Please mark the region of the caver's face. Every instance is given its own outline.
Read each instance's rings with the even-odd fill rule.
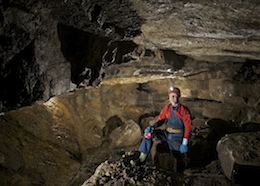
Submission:
[[[179,101],[179,96],[175,93],[170,93],[169,96],[169,100],[172,105],[172,106],[176,107],[178,105]]]

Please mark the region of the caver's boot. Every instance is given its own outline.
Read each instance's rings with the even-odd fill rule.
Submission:
[[[141,164],[146,160],[147,154],[141,152],[141,153],[138,159],[135,160],[131,160],[130,163],[132,167],[137,166],[135,165],[140,165]]]

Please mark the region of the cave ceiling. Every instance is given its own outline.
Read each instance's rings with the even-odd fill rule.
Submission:
[[[173,50],[180,54],[188,56],[197,59],[211,61],[244,61],[248,59],[255,60],[260,60],[259,48],[260,30],[260,6],[258,0],[216,0],[212,1],[202,0],[193,0],[189,1],[183,0],[165,0],[161,1],[155,0],[117,0],[107,1],[81,0],[37,1],[31,0],[25,2],[21,0],[9,0],[2,1],[1,12],[1,26],[5,28],[1,30],[2,42],[12,42],[12,39],[19,39],[21,45],[28,45],[46,25],[49,16],[59,23],[77,28],[84,31],[108,37],[114,40],[133,40],[135,43],[144,45],[147,49],[156,49]],[[17,28],[7,24],[19,24]],[[15,54],[15,50],[19,46],[13,46],[12,50]],[[22,29],[23,35],[18,29]],[[13,56],[9,54],[8,57]]]
[[[183,0],[169,1],[147,0],[134,0],[122,1],[82,1],[80,4],[75,1],[62,1],[61,6],[53,6],[52,11],[59,21],[81,29],[120,40],[133,40],[135,43],[143,45],[148,49],[154,49],[173,50],[182,55],[189,56],[196,59],[216,62],[231,61],[259,60],[260,21],[259,16],[260,8],[259,1],[255,0],[242,1],[226,0],[217,0],[213,1],[201,0],[195,0],[189,1]]]
[[[199,62],[229,62],[233,63],[251,61],[258,63],[260,59],[260,2],[256,0],[215,0],[211,1],[203,0],[107,0],[100,1],[92,0],[59,0],[55,1],[47,0],[2,0],[0,4],[0,82],[2,86],[0,93],[1,100],[0,110],[7,105],[26,105],[38,99],[46,100],[53,96],[69,91],[71,82],[78,85],[85,77],[78,76],[90,68],[92,72],[91,83],[99,76],[104,57],[113,58],[113,52],[117,49],[116,64],[122,63],[122,56],[131,51],[139,45],[147,51],[154,53],[163,51],[165,57],[173,51],[174,56],[178,55],[185,59],[189,58]],[[153,60],[151,66],[155,66],[153,72],[159,74]],[[167,71],[169,67],[162,65],[162,69]],[[31,54],[31,58],[24,55]],[[149,66],[149,59],[145,65]],[[110,53],[105,57],[106,52]],[[14,98],[19,100],[14,102]]]

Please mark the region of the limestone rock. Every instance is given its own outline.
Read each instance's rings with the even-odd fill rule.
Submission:
[[[251,0],[246,2],[229,0],[220,0],[213,4],[209,5],[207,1],[185,2],[187,1],[169,1],[159,2],[155,0],[151,1],[144,0],[140,1],[133,1],[135,6],[142,18],[146,20],[141,28],[142,36],[134,38],[134,42],[144,45],[148,48],[158,48],[171,49],[176,51],[179,53],[198,59],[210,61],[242,61],[247,59],[258,58],[259,61],[259,42],[253,39],[254,38],[259,38],[259,19],[255,18],[260,16],[257,13],[260,7],[257,1]],[[247,37],[253,38],[248,41]],[[236,21],[239,16],[239,22]]]
[[[0,112],[19,108],[33,103],[37,100],[50,100],[43,104],[39,103],[22,109],[0,114],[0,162],[1,172],[0,185],[15,185],[19,183],[26,185],[66,185],[71,174],[74,175],[83,160],[88,159],[91,150],[103,148],[103,136],[110,137],[115,147],[124,147],[130,144],[137,144],[142,134],[137,124],[147,115],[156,116],[163,106],[168,103],[167,92],[169,85],[176,85],[182,90],[183,103],[189,107],[193,115],[198,118],[219,118],[239,123],[260,122],[259,112],[260,108],[259,63],[260,57],[259,46],[260,19],[259,15],[260,9],[258,0],[219,0],[212,3],[205,0],[188,1],[128,0],[119,1],[73,0],[50,1],[40,0],[9,0],[1,1],[0,10]],[[191,151],[196,150],[194,155],[205,160],[201,154],[210,150],[215,139],[225,132],[204,128],[199,131],[201,139],[191,141]],[[101,65],[109,65],[105,70],[105,78],[97,88],[87,87],[63,94],[86,68],[91,68],[93,79],[104,75],[100,70]],[[106,125],[109,119],[114,116],[121,118],[124,124],[107,130]],[[105,59],[107,51],[113,51],[117,48],[118,53],[114,65]],[[139,56],[133,56],[129,62],[122,59],[125,55],[129,57],[136,43],[141,51]],[[128,179],[129,183],[141,183],[137,174],[133,174],[134,176]],[[235,161],[234,170],[242,167]],[[154,183],[154,176],[147,179]],[[249,158],[256,155],[250,151]],[[162,179],[167,179],[163,174],[159,174]],[[123,164],[118,164],[120,172]],[[195,124],[199,127],[205,127],[200,124]],[[145,169],[138,169],[139,173]],[[93,37],[100,38],[94,41]],[[148,173],[157,173],[152,170]],[[211,143],[206,142],[211,138]],[[104,61],[108,64],[100,64]]]
[[[7,115],[1,118],[0,123],[1,130],[0,139],[0,163],[5,171],[1,171],[0,177],[1,177],[0,181],[1,185],[14,185],[19,183],[21,185],[44,184],[65,184],[70,180],[69,176],[61,176],[64,175],[69,175],[80,167],[80,163],[78,161],[79,155],[77,151],[78,145],[74,143],[75,138],[67,131],[62,131],[64,128],[56,134],[61,135],[62,139],[67,137],[62,135],[67,135],[68,146],[65,147],[63,142],[59,139],[55,138],[55,132],[52,130],[50,125],[37,125],[37,119],[32,117],[23,125],[16,120],[14,116]],[[34,130],[30,131],[28,127],[30,124]]]
[[[125,124],[117,128],[111,132],[109,136],[112,141],[112,146],[116,147],[120,147],[120,148],[138,144],[140,141],[142,137],[141,132],[141,128],[137,125],[139,124],[135,123],[133,120],[129,120],[125,122]],[[119,134],[121,135],[118,135]]]
[[[168,172],[161,170],[156,170],[155,166],[149,165],[145,165],[132,168],[129,163],[126,162],[130,160],[127,158],[116,161],[111,162],[105,161],[99,165],[92,176],[81,185],[86,186],[109,185],[120,185],[125,186],[123,185],[136,186],[134,185],[141,186],[150,186],[159,185],[157,186],[169,185],[173,183],[181,183],[182,178],[177,175],[174,177]]]
[[[71,93],[58,97],[54,97],[47,102],[38,104],[30,107],[25,107],[18,110],[1,115],[0,120],[0,126],[1,130],[0,137],[0,163],[3,168],[9,171],[1,172],[1,185],[12,185],[17,181],[9,178],[16,174],[19,182],[28,181],[28,177],[31,182],[24,185],[30,185],[39,181],[43,184],[51,185],[58,184],[66,185],[75,172],[80,166],[79,161],[85,156],[88,149],[102,145],[101,134],[97,131],[102,131],[103,124],[100,122],[98,113],[99,105],[98,99],[92,104],[91,102],[92,109],[86,110],[85,101],[88,102],[89,97],[95,98],[96,89],[92,89],[91,93],[85,97],[85,91],[77,91],[71,98]],[[58,176],[58,174],[66,175],[64,176]],[[77,104],[81,104],[78,108]],[[31,174],[32,171],[36,174]]]
[[[214,119],[209,119],[206,123],[206,125],[210,127],[210,128],[215,131],[213,132],[218,136],[216,137],[221,137],[225,135],[226,134],[230,133],[234,133],[234,132],[238,131],[238,129],[235,125],[234,123],[227,121],[219,119],[216,119],[212,118]]]
[[[218,156],[220,160],[222,168],[226,176],[235,183],[244,184],[249,185],[257,182],[260,171],[260,140],[259,138],[260,132],[246,132],[240,133],[229,134],[224,137],[220,140],[217,145]]]
[[[245,1],[219,0],[211,6],[204,0],[199,0],[195,2],[177,1],[166,1],[128,0],[119,2],[115,0],[98,2],[91,0],[79,3],[75,0],[54,2],[50,1],[15,1],[11,0],[3,4],[0,12],[1,36],[0,57],[3,61],[0,69],[1,91],[0,110],[4,111],[31,104],[39,99],[46,100],[52,96],[60,94],[70,89],[70,81],[77,79],[79,74],[85,69],[88,62],[92,60],[91,65],[93,78],[98,78],[102,57],[105,51],[111,50],[111,45],[115,45],[115,42],[122,42],[116,46],[123,51],[117,56],[115,67],[107,67],[108,78],[115,76],[119,77],[105,82],[111,84],[142,83],[167,77],[173,78],[176,74],[186,78],[186,82],[176,80],[177,84],[182,82],[184,96],[194,96],[200,99],[206,99],[222,101],[223,97],[231,95],[244,96],[255,96],[254,92],[259,92],[259,67],[258,63],[259,57],[259,6],[256,0]],[[143,59],[125,63],[121,58],[136,46],[132,41],[140,45],[139,47],[154,54],[155,61],[145,55]],[[234,73],[238,62],[243,62],[247,60],[253,62],[253,65],[243,67],[243,73],[234,77]],[[83,43],[85,37],[90,38],[97,35],[102,38],[96,41],[90,42],[82,47],[77,47],[76,44]],[[190,66],[191,71],[186,72],[184,62],[187,58],[196,60],[196,65]],[[212,68],[207,65],[208,61],[221,62],[226,65],[220,69]],[[222,80],[229,80],[233,77],[235,78],[235,82],[243,82],[245,88],[241,92],[242,85],[233,85],[232,81],[225,86]],[[93,54],[92,49],[98,53],[92,58],[83,54]],[[77,30],[70,35],[66,35],[66,30]],[[184,70],[184,73],[173,73],[177,70]],[[75,37],[79,33],[85,33],[80,37]],[[213,70],[215,71],[211,74],[206,73]],[[124,45],[127,41],[131,45]],[[224,68],[231,64],[231,68]],[[169,52],[175,54],[169,56]],[[216,67],[216,63],[211,63]],[[254,85],[250,85],[253,81]]]

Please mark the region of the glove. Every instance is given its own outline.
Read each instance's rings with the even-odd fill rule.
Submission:
[[[187,138],[183,138],[183,141],[181,146],[180,147],[180,152],[183,153],[187,153],[188,151],[188,139]]]
[[[148,139],[150,139],[154,131],[154,127],[152,126],[148,126],[144,131],[144,137]]]
[[[144,131],[144,133],[153,133],[154,131],[154,127],[152,126],[148,126]]]

